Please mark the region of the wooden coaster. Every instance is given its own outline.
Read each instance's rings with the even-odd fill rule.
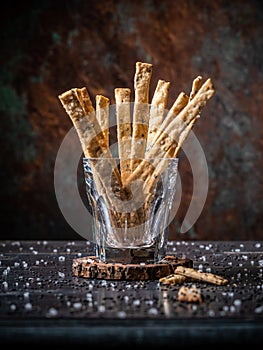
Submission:
[[[173,256],[166,256],[160,263],[152,264],[132,264],[110,263],[104,263],[97,260],[95,256],[86,256],[88,257],[77,258],[73,259],[72,269],[75,277],[83,277],[91,279],[131,280],[155,280],[166,276],[170,274],[174,273],[174,269],[178,266],[193,267],[193,260],[186,258],[184,259]]]

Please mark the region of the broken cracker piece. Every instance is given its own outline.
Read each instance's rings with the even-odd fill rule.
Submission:
[[[187,281],[188,280],[185,276],[177,274],[173,274],[166,276],[159,279],[159,282],[163,284],[173,285],[177,284],[181,284]]]
[[[192,285],[194,286],[188,287],[184,286],[180,287],[179,291],[178,292],[178,301],[183,301],[190,302],[199,303],[203,302],[203,297],[201,293],[200,289],[196,288],[196,286]]]
[[[180,266],[179,266],[174,270],[175,274],[179,274],[197,281],[202,281],[212,283],[218,285],[224,285],[228,283],[228,280],[218,275],[211,273],[204,272],[197,270],[196,270],[193,268],[187,268]]]

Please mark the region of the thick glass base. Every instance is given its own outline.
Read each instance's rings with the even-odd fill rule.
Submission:
[[[161,238],[157,237],[155,241],[151,246],[142,248],[117,248],[104,245],[96,245],[95,252],[96,256],[100,261],[108,263],[136,264],[152,264],[160,262],[166,254],[167,238],[167,229],[166,232],[160,236]]]

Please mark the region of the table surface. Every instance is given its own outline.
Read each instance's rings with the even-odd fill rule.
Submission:
[[[200,270],[217,274],[230,280],[227,285],[219,286],[203,282],[185,282],[184,285],[194,285],[199,288],[203,296],[203,302],[198,304],[178,301],[178,292],[180,285],[161,285],[158,280],[148,281],[129,281],[97,280],[75,277],[72,272],[73,258],[93,255],[93,245],[87,241],[0,241],[1,298],[0,303],[0,343],[26,343],[86,344],[97,345],[107,344],[112,349],[126,344],[135,345],[162,345],[181,344],[185,345],[212,344],[260,344],[263,340],[263,241],[192,241],[168,242],[168,254],[192,259],[194,267]]]

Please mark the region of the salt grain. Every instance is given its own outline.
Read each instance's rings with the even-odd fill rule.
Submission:
[[[17,307],[16,306],[15,304],[10,304],[10,309],[11,311],[15,311]]]
[[[29,292],[24,292],[23,295],[24,299],[28,299],[29,297]]]
[[[73,303],[73,308],[76,310],[80,310],[82,307],[82,303],[78,302],[74,302],[76,303]]]
[[[99,305],[98,308],[98,312],[102,313],[105,312],[105,306],[103,305]]]
[[[258,307],[254,310],[256,312],[254,313],[260,314],[258,313],[263,313],[263,305],[262,305]]]
[[[53,308],[52,306],[48,311],[46,315],[48,317],[54,317],[58,315],[58,313],[57,309]]]
[[[133,305],[135,306],[139,306],[140,305],[140,301],[141,300],[137,299],[133,301]]]
[[[155,308],[151,308],[148,310],[148,314],[151,315],[158,315],[158,310]]]
[[[62,272],[58,272],[59,279],[60,278],[64,278],[65,276],[66,275]]]
[[[32,309],[32,304],[30,303],[26,303],[24,307],[26,311],[31,311]]]

